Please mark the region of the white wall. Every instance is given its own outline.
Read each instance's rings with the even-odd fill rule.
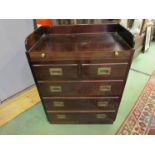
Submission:
[[[0,23],[0,100],[2,101],[22,90],[30,86],[34,83],[29,66],[27,60],[25,53],[25,47],[24,42],[27,35],[33,31],[33,20],[20,19],[18,20],[2,20],[1,18]]]
[[[127,28],[127,21],[129,20],[125,19],[121,19],[120,24],[126,28]]]

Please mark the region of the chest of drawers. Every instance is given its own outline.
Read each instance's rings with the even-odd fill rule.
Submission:
[[[69,123],[77,123],[96,124],[112,123],[115,121],[126,81],[132,58],[134,52],[133,48],[134,46],[134,40],[132,34],[120,25],[118,24],[100,24],[96,25],[73,25],[63,26],[41,27],[36,30],[26,38],[25,43],[27,56],[34,78],[42,102],[48,119],[50,123],[60,123],[64,124]]]

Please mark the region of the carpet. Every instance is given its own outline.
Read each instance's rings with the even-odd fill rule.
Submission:
[[[23,91],[22,91],[14,96],[8,99],[1,104],[0,105],[0,126],[4,125],[5,124],[18,116],[18,115],[27,110],[36,104],[40,101],[40,96],[39,98],[38,92],[36,86],[33,86],[29,88]]]
[[[116,134],[119,135],[155,135],[155,73],[154,71],[141,93],[134,106],[124,121],[121,125],[119,129]]]

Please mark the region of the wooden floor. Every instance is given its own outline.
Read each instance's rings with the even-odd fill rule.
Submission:
[[[40,100],[38,93],[38,92],[35,86],[33,86],[19,93],[3,102],[0,106],[0,126],[1,126],[18,116],[20,114],[28,109],[39,102]]]

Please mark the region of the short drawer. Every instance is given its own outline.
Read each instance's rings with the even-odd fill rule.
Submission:
[[[82,75],[83,79],[108,79],[106,78],[111,79],[124,79],[126,74],[127,74],[128,70],[128,63],[107,63],[103,64],[82,64]]]
[[[79,71],[78,66],[77,64],[62,64],[64,65],[58,64],[54,65],[50,64],[51,65],[33,65],[32,67],[35,75],[38,81],[39,80],[53,80],[70,79],[78,79],[79,75]]]
[[[119,97],[78,97],[80,98],[72,97],[53,97],[50,98],[46,97],[48,98],[43,98],[44,104],[46,108],[46,110],[116,110],[119,105]]]
[[[121,95],[123,88],[123,80],[100,80],[96,81],[48,81],[41,81],[38,83],[40,91],[43,97],[58,96],[109,96],[117,96]]]
[[[51,123],[63,124],[67,124],[86,123],[84,124],[94,123],[98,124],[103,123],[109,124],[113,123],[113,120],[114,122],[116,116],[116,112],[95,112],[91,113],[93,112],[83,113],[53,113],[49,111],[48,113],[47,111],[48,115],[48,119],[50,122]]]

